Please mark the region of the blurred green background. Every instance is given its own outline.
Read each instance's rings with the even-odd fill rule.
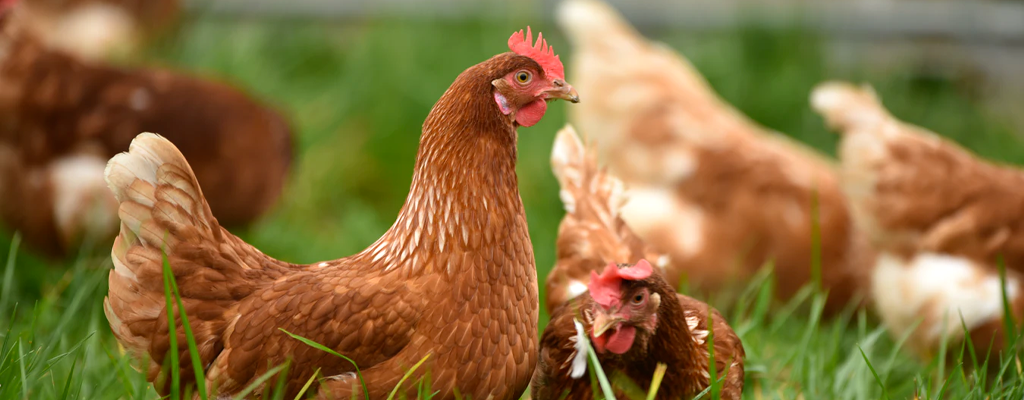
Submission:
[[[123,63],[172,68],[234,83],[289,114],[297,135],[297,160],[287,189],[274,211],[249,229],[235,232],[268,254],[288,261],[305,263],[351,255],[374,242],[392,223],[408,191],[421,125],[432,105],[461,71],[506,49],[507,35],[530,24],[547,38],[568,66],[573,62],[571,48],[555,26],[516,14],[502,19],[428,21],[390,18],[338,21],[280,18],[189,15],[175,32]],[[834,155],[837,138],[807,106],[812,86],[830,78],[872,83],[895,116],[950,137],[989,158],[1018,164],[1024,159],[1024,147],[1005,116],[987,109],[971,86],[971,77],[922,75],[916,65],[878,71],[865,66],[833,66],[827,56],[827,43],[821,36],[807,30],[749,28],[699,33],[667,29],[643,32],[683,52],[724,98],[756,121]],[[5,272],[0,295],[0,328],[8,349],[19,348],[22,356],[0,361],[0,377],[20,376],[27,389],[5,389],[0,380],[0,398],[58,398],[69,373],[80,398],[146,397],[145,385],[120,356],[102,312],[101,298],[106,294],[109,243],[100,243],[75,261],[47,261],[23,249]],[[877,353],[888,355],[893,346],[860,316],[819,328],[811,313],[789,327],[782,323],[765,333],[737,321],[751,357],[747,392],[760,388],[785,399],[802,392],[809,398],[879,398],[878,387],[865,369],[855,344],[878,343]],[[518,172],[541,281],[552,265],[557,226],[563,214],[557,184],[550,171],[549,154],[555,133],[565,122],[565,102],[557,102],[537,126],[520,129]],[[933,374],[942,379],[948,371],[907,362],[893,365],[893,391],[906,395]],[[12,234],[0,232],[0,261],[9,259]],[[809,327],[830,333],[802,342],[791,340]],[[822,354],[791,354],[812,340]],[[601,93],[580,93],[583,101]],[[854,360],[860,367],[841,368]]]

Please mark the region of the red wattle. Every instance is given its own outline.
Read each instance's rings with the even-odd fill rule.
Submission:
[[[519,125],[526,127],[532,126],[539,122],[546,112],[547,104],[546,100],[540,99],[541,100],[536,100],[524,106],[517,111],[515,118]]]
[[[635,327],[631,326],[623,326],[618,329],[610,333],[610,335],[605,346],[608,350],[616,354],[622,354],[628,351],[633,343],[635,336]]]
[[[598,337],[594,337],[591,333],[591,338],[594,346],[598,353],[604,353],[606,350],[606,343],[608,339],[608,333]]]

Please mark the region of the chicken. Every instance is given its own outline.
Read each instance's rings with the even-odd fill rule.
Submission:
[[[591,340],[602,369],[608,377],[623,376],[646,391],[659,363],[667,367],[657,398],[670,399],[691,398],[710,386],[711,379],[710,362],[713,352],[716,380],[720,378],[720,399],[739,399],[743,389],[745,352],[739,338],[717,310],[698,300],[676,293],[673,287],[644,259],[634,265],[609,263],[600,276],[592,270],[587,292],[556,310],[542,336],[539,362],[532,381],[532,398],[536,400],[559,399],[594,399],[591,381],[586,376],[588,352],[587,340]],[[616,397],[626,398],[621,391]]]
[[[636,236],[619,216],[621,205],[625,200],[623,183],[598,167],[594,153],[587,150],[572,126],[568,125],[557,134],[551,157],[552,168],[561,186],[560,195],[567,213],[561,222],[556,247],[556,263],[546,279],[546,306],[549,313],[562,304],[586,291],[591,271],[600,271],[608,262],[625,263],[634,263],[642,259],[658,260],[659,265],[667,263],[668,259]]]
[[[139,131],[158,131],[175,143],[190,160],[219,223],[229,227],[247,224],[268,210],[282,192],[292,159],[292,139],[290,125],[281,115],[227,85],[160,70],[127,70],[82,61],[77,57],[46,47],[31,34],[19,28],[20,8],[5,15],[0,42],[5,50],[0,59],[0,181],[0,217],[11,228],[22,232],[27,242],[44,253],[59,256],[75,251],[84,238],[99,243],[113,238],[118,231],[117,204],[102,178],[107,159],[124,150]]]
[[[168,29],[176,20],[180,10],[179,0],[19,0],[24,3],[25,13],[23,20],[27,28],[47,45],[89,60],[100,60],[119,53],[132,50],[139,45],[142,39],[153,36]]]
[[[863,297],[875,256],[865,235],[855,228],[839,185],[835,164],[802,145],[754,123],[720,99],[703,78],[684,58],[665,46],[648,42],[610,7],[595,0],[567,0],[560,8],[558,18],[574,47],[574,73],[581,93],[605,93],[570,111],[573,124],[597,143],[600,158],[629,188],[629,200],[621,210],[623,219],[639,236],[670,256],[672,261],[663,272],[674,287],[684,280],[704,291],[717,290],[736,280],[747,278],[767,263],[773,262],[779,295],[786,298],[811,281],[816,249],[820,249],[821,281],[830,294],[827,311],[834,312]]]
[[[544,116],[549,100],[579,101],[576,91],[564,79],[562,64],[540,35],[532,47],[532,33],[519,31],[509,39],[510,50],[463,71],[435,105],[424,123],[409,195],[393,226],[366,250],[348,257],[301,266],[272,259],[221,228],[214,218],[184,157],[166,140],[148,133],[135,139],[128,153],[115,156],[108,165],[106,179],[120,203],[121,231],[115,242],[105,312],[116,336],[132,353],[152,359],[145,368],[160,393],[168,393],[162,368],[169,344],[161,275],[161,249],[166,249],[168,262],[177,279],[206,373],[206,384],[224,397],[236,394],[274,366],[292,360],[285,391],[290,399],[318,368],[325,379],[319,389],[320,398],[362,396],[352,364],[287,336],[283,330],[308,338],[352,359],[360,368],[370,398],[385,398],[414,364],[426,360],[402,389],[412,396],[421,371],[430,371],[438,398],[454,399],[455,391],[475,399],[514,399],[525,390],[536,362],[539,302],[535,263],[515,173],[517,126],[532,126]],[[195,384],[187,350],[179,347],[184,386]],[[177,321],[174,329],[181,344],[185,334]]]
[[[572,127],[568,126],[557,135],[552,155],[552,167],[562,187],[561,194],[567,212],[559,228],[556,265],[547,278],[547,306],[552,318],[542,338],[539,364],[532,384],[534,400],[559,399],[567,392],[570,399],[592,399],[590,379],[582,379],[586,366],[586,341],[589,333],[599,353],[598,357],[606,373],[624,373],[636,383],[648,386],[658,363],[666,363],[668,370],[659,398],[689,398],[709,385],[707,336],[709,305],[692,298],[677,294],[660,273],[654,273],[646,258],[666,259],[634,234],[619,215],[623,193],[623,184],[598,167],[593,152],[588,151]],[[739,398],[743,383],[743,349],[740,340],[716,310],[710,323],[715,333],[716,375],[727,374],[721,398]],[[621,299],[633,299],[628,308],[621,307]],[[679,300],[662,303],[661,298]]]
[[[954,342],[965,339],[961,317],[977,349],[1003,349],[1003,289],[998,270],[1000,257],[1007,268],[1006,296],[1016,321],[1024,319],[1024,290],[1020,274],[1024,272],[1024,179],[1024,170],[984,161],[956,144],[922,128],[901,122],[887,112],[871,88],[860,88],[846,83],[830,82],[815,87],[811,97],[812,107],[823,115],[828,124],[842,134],[840,150],[843,184],[856,220],[882,253],[873,277],[872,299],[883,321],[896,336],[913,334],[908,342],[913,350],[926,357],[936,352],[945,334]]]

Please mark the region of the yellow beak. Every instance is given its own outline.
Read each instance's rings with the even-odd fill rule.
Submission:
[[[598,312],[593,325],[594,327],[594,337],[600,337],[607,331],[616,325],[624,321],[624,319],[618,316],[609,316],[605,314]]]
[[[573,103],[577,103],[580,101],[578,93],[576,91],[572,86],[561,79],[556,79],[552,81],[553,88],[546,91],[550,99],[560,99],[569,101]]]

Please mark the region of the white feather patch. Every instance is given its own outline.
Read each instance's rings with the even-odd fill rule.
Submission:
[[[576,336],[572,338],[574,343],[575,350],[571,359],[570,377],[574,379],[578,379],[582,377],[586,371],[587,363],[587,337],[582,324],[575,317],[573,320],[576,331]]]
[[[657,260],[657,266],[660,268],[664,271],[666,267],[670,264],[671,260],[669,256],[667,255],[661,255]]]
[[[136,27],[131,16],[121,7],[98,3],[76,8],[48,27],[46,39],[51,46],[70,51],[89,59],[98,59],[110,52],[130,45]]]
[[[674,254],[689,255],[695,254],[702,250],[705,245],[703,241],[706,222],[704,212],[698,207],[676,197],[675,193],[658,188],[648,187],[638,187],[633,189],[628,193],[629,199],[621,210],[621,215],[628,225],[643,237],[656,233],[670,235],[674,246],[671,250]]]
[[[922,324],[918,327],[917,346],[928,346],[938,342],[944,334],[957,341],[963,337],[961,318],[968,329],[973,329],[985,323],[1002,318],[1003,309],[1001,283],[997,272],[983,267],[963,258],[931,253],[922,253],[907,261],[887,253],[883,253],[879,258],[873,277],[872,291],[876,307],[889,328],[897,334],[905,332],[922,318]],[[1013,277],[1008,277],[1006,291],[1011,303],[1019,296],[1019,281]]]
[[[51,167],[51,177],[54,193],[53,197],[54,217],[57,226],[67,240],[79,234],[92,235],[104,235],[117,226],[117,206],[105,184],[103,174],[106,164],[105,160],[89,155],[77,155],[57,160]]]
[[[571,280],[568,286],[568,290],[570,298],[574,298],[587,291],[588,289],[587,285],[580,281],[576,280]]]

